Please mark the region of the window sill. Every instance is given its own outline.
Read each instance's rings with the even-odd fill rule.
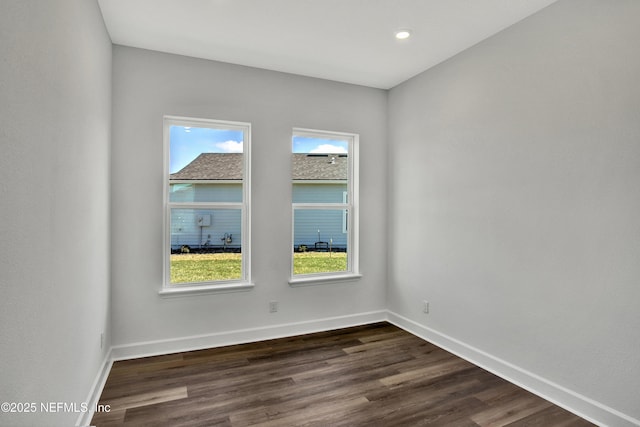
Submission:
[[[302,286],[315,285],[319,284],[340,282],[357,280],[362,277],[362,274],[356,273],[346,273],[348,274],[325,275],[303,275],[296,277],[290,278],[288,282],[290,286],[295,287]]]
[[[195,295],[208,294],[225,293],[247,291],[252,289],[256,286],[251,282],[239,282],[237,283],[216,284],[204,285],[200,285],[165,287],[158,291],[159,295],[164,298],[169,297],[177,297]]]

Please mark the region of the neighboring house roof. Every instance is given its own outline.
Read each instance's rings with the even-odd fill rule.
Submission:
[[[347,180],[348,174],[348,160],[346,154],[292,154],[292,176],[293,180],[328,180],[343,181]]]
[[[195,159],[181,170],[170,175],[170,180],[242,180],[243,174],[243,170],[242,153],[202,153]]]
[[[170,175],[170,180],[242,180],[242,153],[202,153],[189,164],[179,171]],[[347,180],[348,172],[347,154],[292,154],[293,158],[292,164],[293,180],[317,180],[342,181]]]

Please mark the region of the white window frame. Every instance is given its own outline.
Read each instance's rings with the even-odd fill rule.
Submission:
[[[348,153],[347,157],[348,165],[347,191],[343,198],[343,203],[292,203],[291,232],[291,267],[289,284],[293,286],[310,285],[356,279],[362,277],[359,268],[359,134],[300,128],[293,128],[292,139],[297,136],[348,141]],[[343,271],[306,274],[294,274],[294,260],[295,214],[296,210],[315,210],[344,210],[343,219],[343,228],[347,235],[347,270]]]
[[[185,294],[195,294],[225,292],[248,290],[254,286],[251,280],[251,237],[250,222],[251,146],[251,123],[197,118],[173,116],[167,116],[163,117],[164,167],[163,202],[164,208],[163,231],[163,286],[159,292],[160,296],[181,296]],[[192,127],[239,130],[243,132],[243,200],[239,202],[171,202],[169,197],[170,185],[170,126],[188,126]],[[171,233],[170,228],[170,220],[171,210],[176,208],[193,209],[224,209],[241,210],[241,238],[242,266],[240,279],[190,283],[170,284],[170,277]]]
[[[346,209],[343,213],[342,218],[343,223],[342,226],[342,230],[343,234],[347,234],[349,229],[348,222],[348,212]],[[344,192],[343,193],[343,203],[347,204],[348,198],[348,192],[346,191]]]

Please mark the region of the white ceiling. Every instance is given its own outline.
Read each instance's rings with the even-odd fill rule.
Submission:
[[[464,50],[547,6],[557,0],[99,0],[106,26],[114,44],[130,46],[327,79],[385,89],[390,88]],[[393,33],[400,28],[410,28],[414,34],[407,41],[396,41]]]

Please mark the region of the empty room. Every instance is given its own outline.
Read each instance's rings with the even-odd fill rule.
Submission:
[[[640,426],[640,221],[640,0],[1,0],[0,5],[0,290],[0,425],[5,426],[360,426]]]

